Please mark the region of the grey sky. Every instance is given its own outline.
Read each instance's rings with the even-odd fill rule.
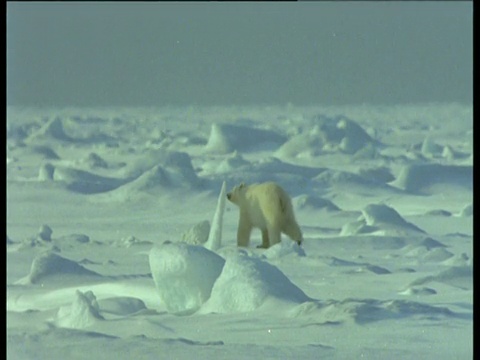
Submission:
[[[353,104],[357,103],[392,104],[439,101],[471,102],[473,81],[472,2],[364,2],[219,3],[215,2],[195,3],[156,2],[136,3],[32,3],[8,2],[7,7],[7,105],[100,106],[273,104]]]

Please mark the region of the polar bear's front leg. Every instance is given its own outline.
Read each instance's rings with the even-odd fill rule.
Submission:
[[[267,249],[269,246],[269,239],[268,232],[266,229],[261,231],[262,233],[262,244],[256,247],[258,248],[262,248]]]
[[[243,247],[247,247],[249,243],[252,227],[247,217],[241,214],[240,215],[237,233],[237,245]]]

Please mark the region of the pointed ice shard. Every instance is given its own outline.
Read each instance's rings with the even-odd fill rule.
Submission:
[[[204,246],[208,249],[214,251],[221,247],[221,242],[223,221],[223,216],[225,207],[226,189],[226,182],[224,181],[221,189],[217,204],[217,206],[212,222],[208,239]]]

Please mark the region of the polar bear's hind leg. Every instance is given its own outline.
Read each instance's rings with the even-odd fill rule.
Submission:
[[[273,226],[269,226],[267,230],[268,231],[269,245],[268,247],[272,246],[281,242],[281,236],[280,227],[275,225],[271,225]]]
[[[269,239],[268,232],[265,228],[265,230],[262,230],[262,244],[256,247],[260,248],[264,248],[265,249],[269,247]]]

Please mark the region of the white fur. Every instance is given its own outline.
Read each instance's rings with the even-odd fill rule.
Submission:
[[[248,246],[251,232],[254,227],[260,229],[262,233],[262,243],[261,247],[266,248],[281,242],[281,233],[286,234],[293,240],[300,244],[304,240],[301,231],[295,219],[290,197],[279,185],[273,182],[266,182],[266,183],[247,185],[242,184],[235,187],[226,197],[240,208],[240,215],[237,236],[237,246]]]

